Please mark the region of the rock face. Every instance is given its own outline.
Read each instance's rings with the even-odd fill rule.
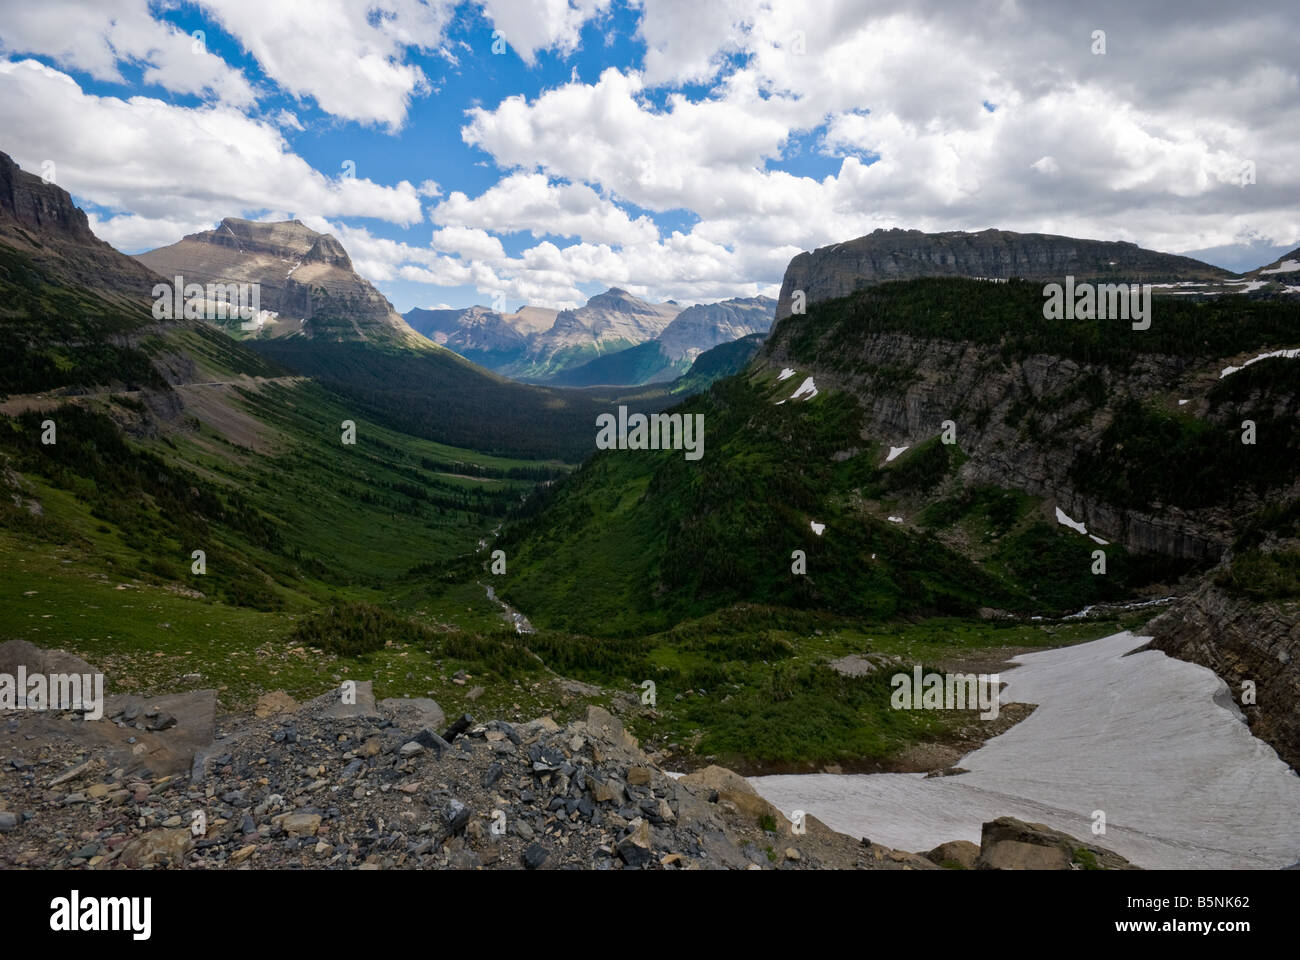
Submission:
[[[1079,279],[1106,278],[1111,281],[1167,281],[1229,278],[1233,274],[1193,259],[1146,250],[1130,243],[1087,240],[1041,234],[1022,234],[991,229],[979,233],[955,232],[928,234],[914,230],[878,230],[866,236],[796,255],[786,269],[776,310],[777,321],[790,315],[794,291],[802,289],[808,303],[845,296],[878,282],[926,276],[959,276],[1004,279],[1015,277],[1050,280],[1072,275]]]
[[[137,260],[166,279],[182,276],[184,283],[258,283],[261,309],[276,316],[263,317],[256,335],[283,336],[298,334],[326,340],[421,342],[418,336],[374,287],[354,271],[348,253],[334,236],[315,232],[297,220],[263,223],[228,217],[216,229],[189,235],[176,243],[137,255]],[[247,335],[237,320],[222,326],[231,335]]]
[[[1144,399],[1156,399],[1192,370],[1188,360],[1151,355],[1121,377],[1104,366],[1080,364],[1066,358],[1038,355],[1002,364],[998,347],[964,342],[923,339],[892,331],[865,335],[850,342],[833,330],[817,350],[837,367],[810,367],[792,354],[792,342],[800,331],[789,324],[777,327],[768,339],[764,355],[773,373],[787,367],[800,371],[793,384],[812,374],[819,391],[845,390],[858,398],[867,416],[864,436],[894,438],[891,443],[916,445],[940,434],[945,420],[956,418],[962,425],[961,449],[969,458],[958,474],[965,484],[990,484],[1053,499],[1068,516],[1086,524],[1088,531],[1135,552],[1154,552],[1189,560],[1217,561],[1233,538],[1233,515],[1216,507],[1191,513],[1172,508],[1156,511],[1122,510],[1077,489],[1071,477],[1076,455],[1096,443],[1112,415],[1077,393],[1067,402],[1053,403],[1080,380],[1095,375],[1108,396],[1124,393]],[[1028,404],[1038,409],[1040,431],[1054,442],[1026,443],[1013,411]],[[915,378],[899,389],[883,384],[882,371],[911,371]],[[981,418],[971,413],[983,407],[989,413]]]
[[[1145,629],[1154,637],[1152,645],[1172,656],[1207,667],[1225,681],[1244,714],[1253,734],[1271,745],[1285,762],[1300,770],[1300,681],[1300,602],[1255,603],[1231,597],[1210,581],[1153,620]],[[1245,682],[1254,683],[1254,704],[1241,702]]]

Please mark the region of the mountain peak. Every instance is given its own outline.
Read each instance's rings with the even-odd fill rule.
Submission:
[[[260,307],[276,316],[259,327],[259,335],[283,336],[300,334],[334,340],[373,339],[418,340],[418,335],[400,318],[380,292],[355,272],[348,253],[336,236],[312,230],[297,219],[269,223],[226,216],[215,229],[188,235],[177,243],[137,255],[137,260],[166,277],[178,276],[201,283],[241,281],[259,284]]]

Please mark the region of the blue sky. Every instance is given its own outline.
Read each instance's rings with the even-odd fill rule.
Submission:
[[[1199,11],[1195,23],[1170,16],[1179,5],[1103,3],[1083,14],[1063,0],[1023,9],[985,0],[945,11],[899,2],[708,0],[200,0],[48,0],[10,8],[0,26],[0,147],[32,171],[50,163],[104,238],[130,253],[159,246],[230,217],[295,218],[340,237],[356,264],[399,308],[480,303],[570,305],[613,285],[652,299],[692,302],[775,293],[791,255],[885,227],[931,230],[999,228],[1125,240],[1246,270],[1300,244],[1295,98],[1294,11],[1280,0],[1248,11]],[[1090,49],[1098,25],[1110,30],[1104,57]]]

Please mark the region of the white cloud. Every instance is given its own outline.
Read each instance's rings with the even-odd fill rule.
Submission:
[[[36,3],[6,3],[0,27],[0,50],[8,54],[46,55],[65,68],[83,71],[100,81],[125,82],[118,65],[127,62],[141,67],[144,83],[160,85],[173,93],[207,95],[235,107],[248,107],[256,100],[253,89],[242,73],[208,51],[205,44],[168,23],[154,19],[148,0],[102,0],[89,4],[79,0],[42,0]]]
[[[453,253],[466,259],[496,260],[505,258],[505,252],[499,239],[480,229],[456,226],[451,226],[433,231],[431,246],[436,250],[448,253]]]
[[[420,222],[424,216],[415,187],[406,181],[387,187],[363,178],[328,179],[291,151],[277,128],[222,105],[189,109],[142,96],[124,100],[87,94],[67,75],[32,60],[0,62],[0,129],[25,131],[22,140],[7,147],[18,163],[37,170],[46,159],[55,161],[59,184],[80,198],[109,210],[130,213],[129,219],[104,219],[105,239],[132,248],[141,236],[172,243],[178,236],[161,237],[177,223],[212,225],[226,216],[270,210],[300,215],[373,217],[403,225]]]
[[[436,223],[452,226],[476,227],[501,233],[528,230],[537,238],[547,234],[616,245],[652,242],[658,239],[658,231],[651,219],[642,215],[634,220],[621,208],[600,196],[587,185],[578,183],[551,183],[545,175],[517,173],[504,178],[477,198],[471,199],[457,190],[431,211],[430,217]]]
[[[454,0],[387,0],[364,4],[337,0],[197,0],[254,57],[265,74],[295,96],[313,98],[322,110],[335,116],[396,131],[404,125],[411,99],[428,91],[427,79],[418,65],[406,62],[407,49],[440,50],[444,33],[454,10]]]
[[[501,37],[527,64],[533,65],[537,51],[553,49],[566,56],[577,49],[583,24],[594,17],[607,11],[611,0],[483,0],[482,7]]]

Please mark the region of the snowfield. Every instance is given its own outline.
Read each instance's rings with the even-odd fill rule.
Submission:
[[[1294,260],[1287,260],[1280,263],[1278,267],[1272,269],[1262,270],[1259,271],[1261,275],[1266,274],[1288,273],[1300,271],[1300,261]]]
[[[1269,353],[1261,354],[1246,361],[1240,366],[1228,366],[1220,373],[1220,380],[1243,369],[1247,366],[1264,359],[1275,358],[1279,357],[1286,358],[1293,358],[1300,357],[1300,348],[1295,349],[1274,351]]]
[[[801,398],[810,399],[818,395],[818,391],[814,382],[814,378],[810,376],[805,379],[801,385],[789,399],[796,400]]]
[[[1047,825],[1112,849],[1144,868],[1279,869],[1300,859],[1300,779],[1267,744],[1251,736],[1225,685],[1211,671],[1152,650],[1133,653],[1149,639],[1124,632],[1089,643],[1015,657],[1016,668],[1003,673],[1002,701],[1038,704],[1031,716],[959,761],[970,773],[927,779],[922,774],[798,775],[750,778],[756,790],[788,815],[799,808],[842,832],[910,851],[925,851],[949,839],[979,842],[982,822],[1006,815]],[[1106,834],[1092,835],[1093,811],[1105,811]]]
[[[1057,506],[1055,513],[1058,524],[1067,526],[1081,534],[1087,534],[1086,524],[1073,520]]]
[[[908,449],[909,449],[909,446],[905,446],[897,447],[891,446],[885,461],[887,463],[891,462]]]

